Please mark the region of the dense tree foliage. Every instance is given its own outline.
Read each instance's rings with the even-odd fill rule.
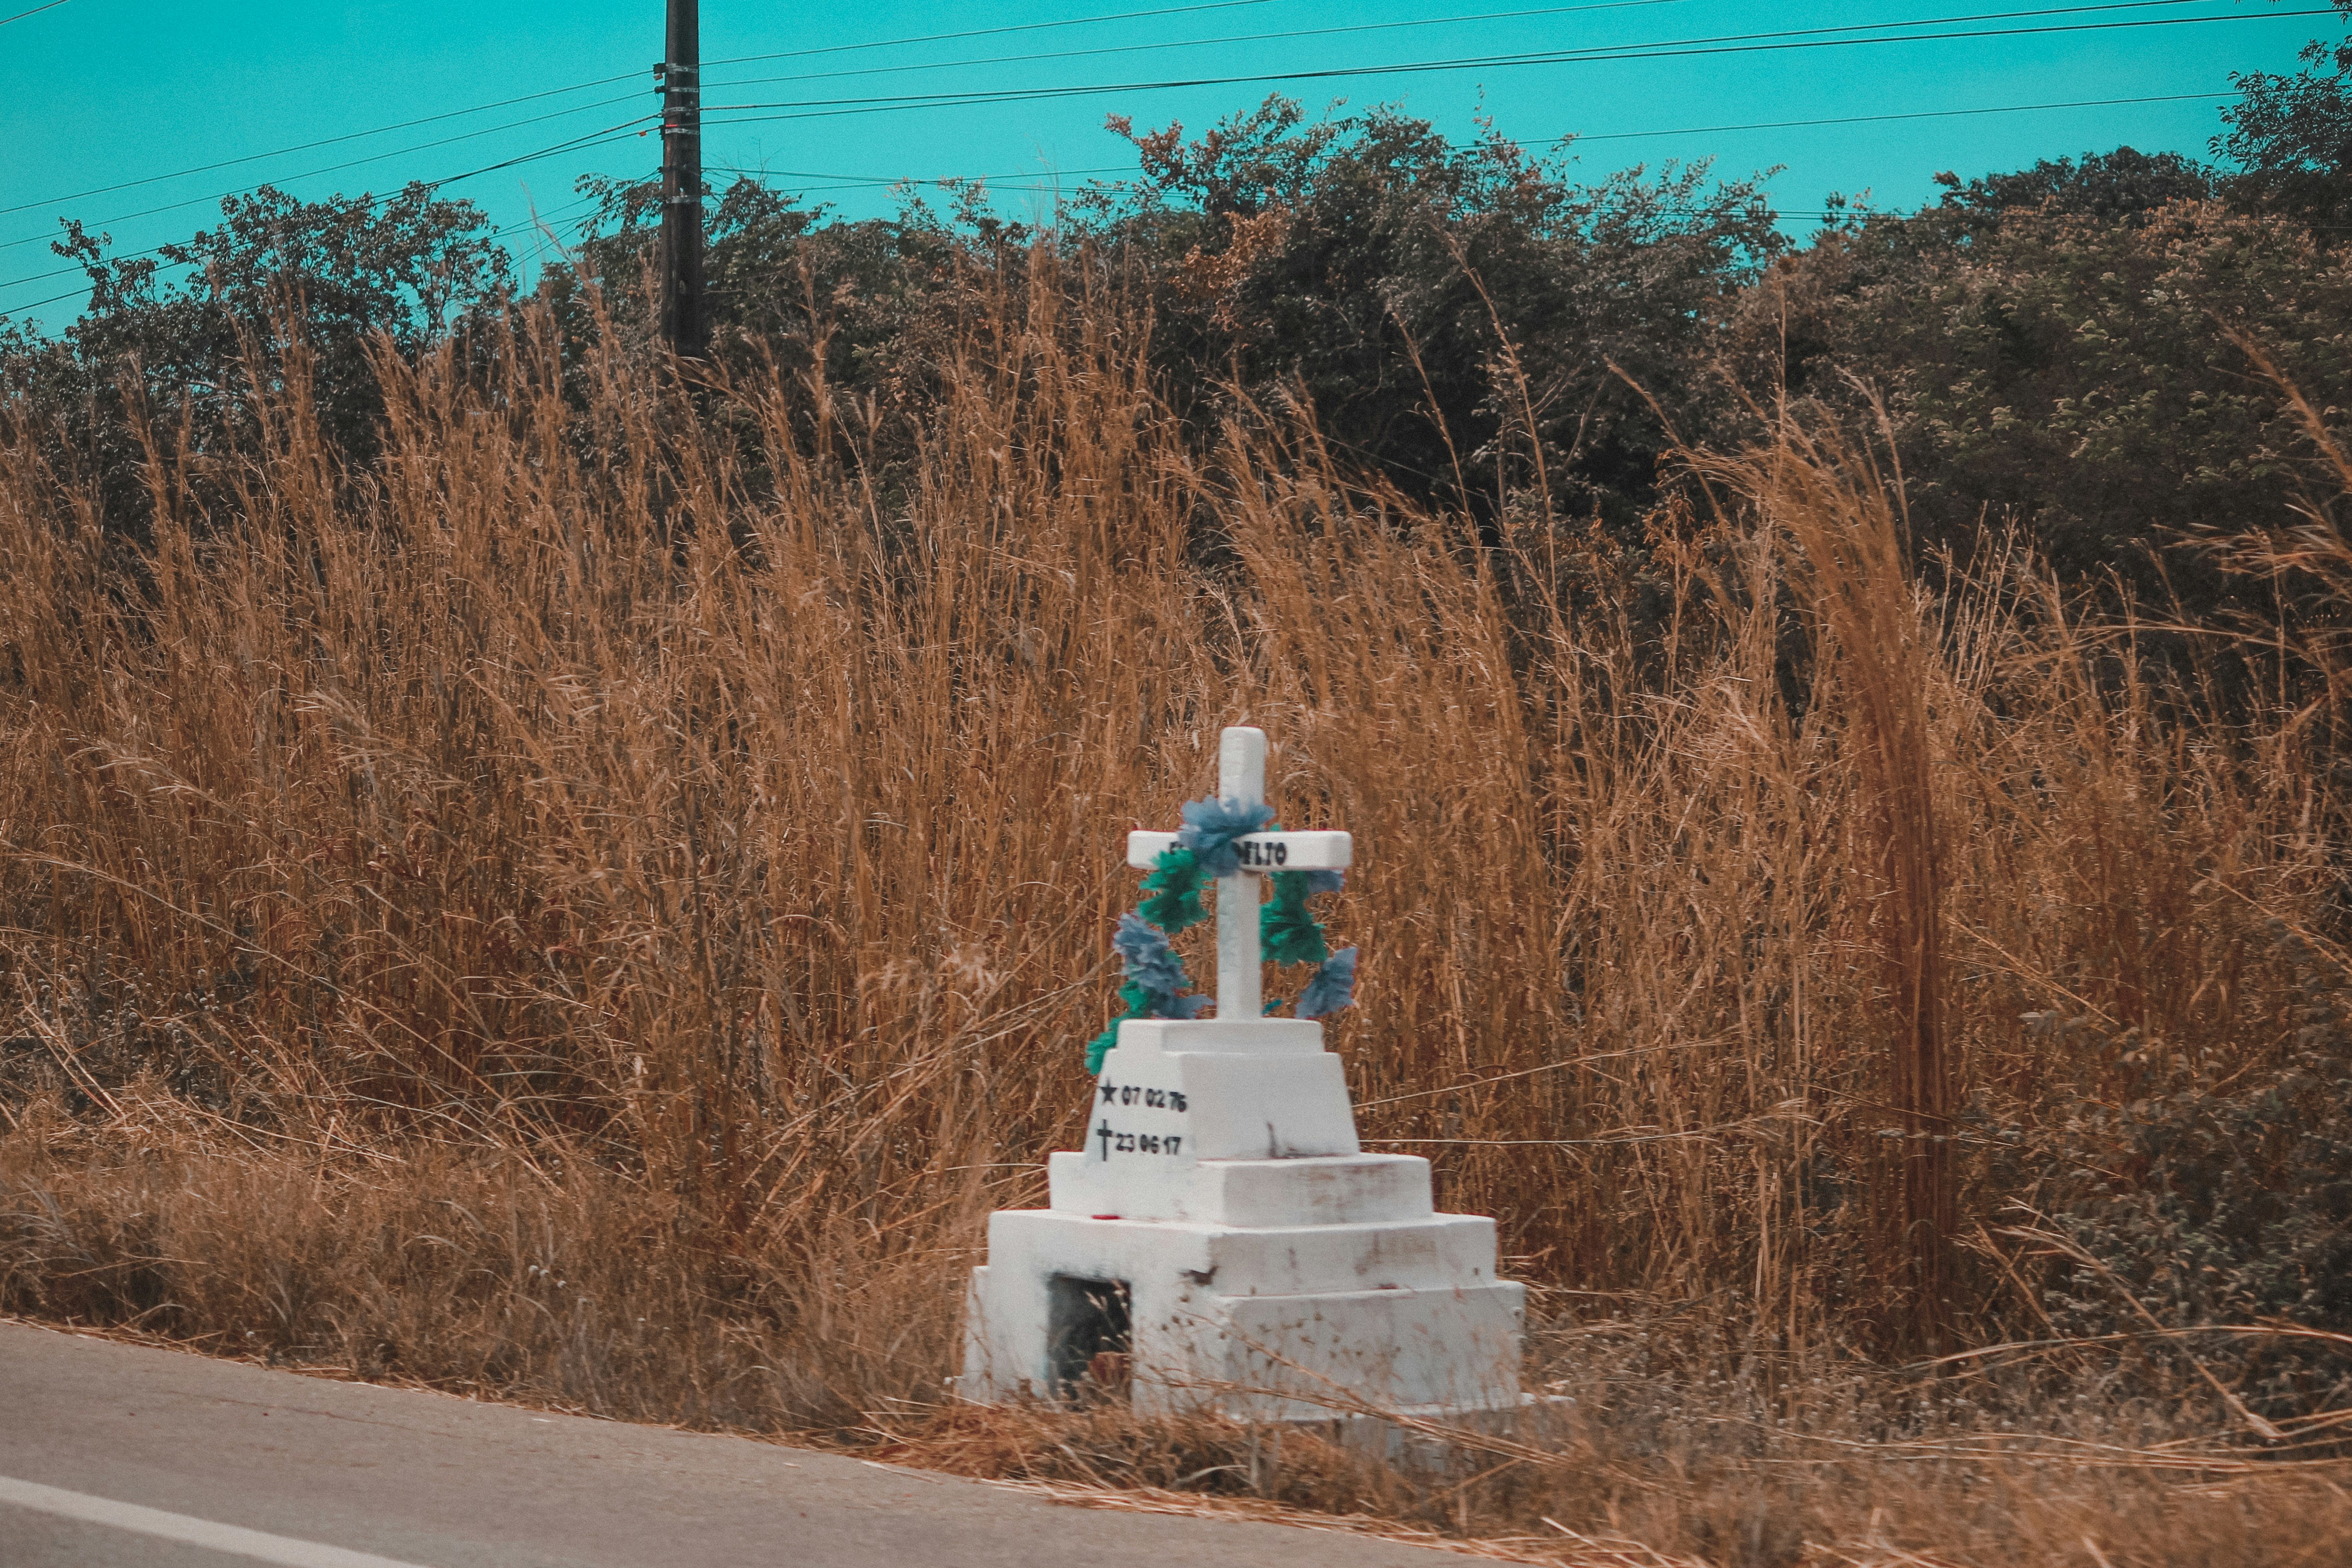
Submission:
[[[2313,40],[2301,53],[2306,68],[2291,75],[2251,73],[2235,78],[2241,99],[2221,111],[2227,131],[2214,141],[2214,151],[2238,166],[2234,184],[2241,200],[2284,212],[2342,242],[2352,231],[2352,36],[2339,41]],[[2334,0],[2336,9],[2352,20],[2352,0]]]
[[[382,407],[373,355],[421,353],[467,319],[502,311],[512,298],[512,261],[478,209],[414,183],[394,195],[301,202],[270,187],[223,201],[220,225],[142,256],[110,256],[108,237],[70,221],[54,250],[82,267],[91,287],[87,308],[58,339],[46,340],[0,319],[0,389],[14,420],[32,422],[61,466],[90,474],[109,500],[106,524],[117,537],[141,537],[151,494],[138,469],[152,448],[202,457],[222,434],[249,426],[255,394],[299,378],[331,445],[359,465],[375,453]]]
[[[2047,209],[2083,215],[2105,223],[2142,224],[2151,214],[2174,202],[2209,200],[2216,193],[2213,171],[2177,153],[2144,154],[2126,145],[2109,153],[2041,161],[2028,170],[1987,175],[1964,183],[1949,172],[1938,173],[1935,181],[1947,190],[1941,204],[1995,225],[2009,213]]]
[[[1206,438],[1235,413],[1307,404],[1332,445],[1412,496],[1465,503],[1492,539],[1531,527],[1639,555],[1680,444],[1736,442],[1784,396],[1813,397],[1885,419],[1908,480],[1921,544],[1968,549],[1987,534],[2021,534],[2074,582],[2207,616],[2248,607],[2205,545],[2279,518],[2312,475],[2316,450],[2289,388],[2328,421],[2351,403],[2352,44],[2314,43],[2299,75],[2243,77],[2212,164],[2125,147],[1969,179],[1941,174],[1942,201],[1908,216],[1852,209],[1801,245],[1788,238],[1763,192],[1769,172],[1718,181],[1704,164],[1582,176],[1572,144],[1534,154],[1489,129],[1465,144],[1389,109],[1313,117],[1279,97],[1197,134],[1111,120],[1139,157],[1139,177],[1077,192],[1041,228],[999,219],[978,186],[950,186],[936,204],[909,189],[896,217],[849,222],[746,178],[710,194],[708,272],[717,360],[779,362],[808,391],[805,418],[852,440],[886,486],[920,440],[945,344],[984,298],[1116,292],[1143,328],[1170,405]],[[89,310],[55,340],[0,326],[0,369],[72,462],[108,468],[129,530],[142,502],[125,416],[135,402],[199,447],[257,384],[299,370],[339,449],[364,463],[377,416],[373,356],[411,355],[517,298],[506,254],[477,209],[415,185],[394,196],[300,203],[272,190],[225,204],[221,224],[150,257],[116,258],[77,224],[58,247],[89,274]],[[649,354],[648,269],[658,203],[651,183],[596,180],[599,209],[576,253],[537,280],[572,351],[605,331]]]
[[[2308,435],[2273,370],[2323,409],[2352,404],[2352,267],[2298,225],[2209,202],[2180,201],[2111,218],[2052,203],[2009,214],[1988,230],[1941,209],[1827,237],[1780,267],[1751,297],[1740,328],[1750,381],[1845,401],[1871,390],[1885,398],[1906,465],[1915,517],[1933,541],[1966,547],[1980,525],[2018,528],[2068,577],[2085,582],[2117,577],[2144,602],[2162,606],[2177,592],[2191,611],[2209,613],[2229,601],[2232,590],[2199,543],[2215,533],[2283,516],[2315,460]]]
[[[1534,158],[1494,132],[1456,147],[1423,122],[1382,110],[1308,125],[1296,104],[1278,99],[1188,143],[1179,125],[1141,136],[1117,120],[1141,155],[1142,179],[1097,194],[1081,209],[1098,239],[1143,250],[1163,279],[1161,345],[1174,372],[1199,382],[1226,376],[1261,398],[1304,397],[1328,437],[1380,465],[1409,493],[1455,492],[1489,504],[1539,477],[1567,511],[1601,512],[1623,526],[1653,495],[1657,462],[1671,442],[1659,415],[1696,420],[1685,368],[1705,356],[1709,330],[1784,245],[1758,179],[1710,184],[1706,167],[1627,170],[1590,187],[1573,183],[1565,157]]]
[[[380,338],[402,354],[415,354],[469,316],[499,307],[511,294],[511,259],[471,204],[439,199],[421,183],[381,200],[364,196],[302,203],[271,187],[223,201],[221,225],[144,256],[110,257],[105,238],[71,221],[56,250],[84,267],[92,290],[88,308],[64,334],[65,355],[48,357],[53,374],[71,367],[89,392],[116,385],[127,375],[157,412],[193,413],[200,424],[222,416],[260,381],[284,376],[288,353],[298,340],[326,430],[350,454],[368,452],[379,407],[368,359]]]

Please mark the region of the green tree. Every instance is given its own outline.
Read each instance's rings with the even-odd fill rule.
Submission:
[[[2352,266],[2283,214],[2240,212],[2220,202],[2174,202],[2133,223],[2049,206],[2008,210],[1991,225],[1937,207],[1829,235],[1780,267],[1749,300],[1728,355],[1760,397],[1785,384],[1801,394],[1858,402],[1854,382],[1881,394],[1892,417],[1921,542],[1968,549],[1986,530],[2016,527],[2073,582],[2118,581],[2144,603],[2163,607],[2176,593],[2191,614],[2209,615],[2233,605],[2241,584],[2217,569],[2202,540],[2279,523],[2316,476],[2312,444],[2288,400],[2248,350],[2256,350],[2334,420],[2352,403]]]
[[[280,377],[294,342],[305,348],[325,434],[353,456],[372,453],[380,402],[369,358],[380,338],[412,356],[467,316],[502,306],[511,291],[511,263],[478,207],[436,197],[431,186],[414,183],[392,197],[334,196],[307,204],[271,187],[222,201],[222,224],[143,257],[110,258],[107,239],[72,220],[56,251],[81,263],[92,285],[89,308],[65,335],[84,371],[101,385],[134,373],[155,405],[206,419],[223,417],[261,381]]]
[[[804,396],[804,415],[855,407],[897,419],[865,422],[862,460],[891,465],[910,452],[911,420],[937,392],[937,372],[954,327],[958,302],[984,277],[1020,273],[1032,234],[993,218],[977,184],[950,186],[950,213],[940,215],[910,186],[901,190],[902,210],[893,218],[830,222],[826,209],[745,176],[717,191],[706,187],[705,279],[710,355],[724,365],[773,362]],[[590,290],[623,336],[648,347],[653,339],[652,269],[659,220],[659,183],[588,176],[578,186],[599,204],[574,259],[545,269],[538,287],[563,321],[568,352],[591,340]]]
[[[93,473],[107,497],[105,523],[113,532],[136,536],[142,528],[148,493],[135,472],[142,455],[133,415],[184,432],[197,452],[249,418],[251,393],[285,379],[299,354],[324,436],[348,458],[363,463],[375,453],[381,401],[372,356],[383,342],[404,356],[420,353],[466,319],[501,308],[510,294],[510,261],[478,209],[414,183],[389,198],[336,196],[306,204],[271,187],[222,202],[222,224],[146,256],[110,256],[110,238],[71,220],[52,249],[81,265],[92,290],[86,309],[60,337],[47,338],[0,322],[0,392],[8,395],[8,413],[72,468]]]
[[[1672,444],[1651,400],[1678,422],[1698,423],[1706,393],[1695,375],[1714,326],[1784,243],[1757,179],[1713,183],[1706,165],[1628,170],[1591,186],[1571,180],[1567,152],[1535,158],[1493,131],[1462,146],[1423,121],[1383,109],[1309,123],[1297,103],[1276,97],[1189,141],[1179,124],[1144,134],[1115,117],[1110,127],[1136,146],[1143,169],[1133,185],[1099,188],[1078,205],[1079,219],[1099,242],[1146,256],[1160,281],[1164,316],[1155,342],[1174,377],[1204,398],[1227,377],[1265,401],[1303,395],[1327,436],[1417,495],[1461,493],[1489,512],[1541,476],[1556,504],[1579,517],[1600,513],[1629,532],[1654,492],[1660,456]]]
[[[2335,43],[2314,39],[2300,52],[2306,68],[2291,75],[2253,73],[2232,76],[2242,99],[2221,111],[2227,130],[2213,141],[2214,152],[2239,166],[2231,192],[2238,199],[2289,214],[2312,225],[2332,245],[2352,237],[2352,35]],[[2336,9],[2352,19],[2352,0],[2334,0]]]
[[[1933,178],[1945,191],[1941,206],[1992,221],[2010,211],[2044,208],[2137,225],[2171,202],[2209,200],[2216,192],[2214,171],[2176,153],[2146,154],[2124,145],[2108,153],[2085,153],[2078,162],[2070,159],[2042,160],[2028,170],[1988,175],[1964,183],[1954,172],[1939,172]]]

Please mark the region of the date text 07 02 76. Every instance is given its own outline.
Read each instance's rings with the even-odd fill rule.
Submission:
[[[1182,1092],[1129,1085],[1116,1085],[1104,1082],[1098,1085],[1099,1101],[1106,1106],[1130,1106],[1139,1103],[1150,1109],[1164,1109],[1181,1113],[1187,1109],[1186,1096]]]

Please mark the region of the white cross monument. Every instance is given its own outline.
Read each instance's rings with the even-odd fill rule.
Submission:
[[[1348,868],[1353,846],[1346,832],[1257,832],[1239,840],[1243,870],[1217,880],[1217,1017],[1202,1020],[1124,1020],[1096,1086],[1084,1148],[1049,1155],[1049,1208],[993,1213],[987,1265],[974,1270],[968,1305],[962,1396],[980,1402],[1129,1396],[1141,1413],[1208,1406],[1244,1419],[1313,1420],[1357,1406],[1444,1416],[1516,1407],[1524,1286],[1496,1280],[1496,1225],[1489,1218],[1433,1213],[1429,1162],[1419,1157],[1360,1152],[1340,1060],[1324,1050],[1320,1022],[1262,1017],[1259,907],[1267,872]],[[1223,731],[1218,795],[1251,805],[1264,801],[1265,736],[1255,727]],[[1147,870],[1178,835],[1135,831],[1128,841],[1129,864]]]

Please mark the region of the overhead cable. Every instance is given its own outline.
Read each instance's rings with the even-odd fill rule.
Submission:
[[[912,63],[705,83],[706,89],[736,88],[781,82],[817,80],[1152,52],[1174,49],[1288,40],[1646,7],[1672,4],[1688,4],[1691,0],[1602,0],[1597,3],[1241,35],[1049,51],[1028,54]],[[2193,4],[2200,0],[2148,0],[2159,4]]]
[[[383,152],[374,153],[290,175],[278,177],[287,181],[306,179],[494,134],[501,131],[640,99],[641,94],[629,94],[534,116]],[[232,196],[252,193],[264,186],[257,185],[237,190],[189,198],[96,221],[96,227],[194,206],[211,204]],[[35,235],[0,243],[0,252],[55,238],[54,235]],[[658,118],[658,111],[651,110],[605,129],[615,131]],[[275,185],[276,180],[262,183]]]
[[[1163,16],[1240,8],[1270,3],[1270,0],[1212,0],[1208,3],[1093,16],[837,45],[822,46],[789,51],[704,60],[703,66],[751,63],[773,59],[794,58],[961,39],[1066,28],[1106,22],[1143,20]]]
[[[500,170],[554,156],[633,138],[636,132],[626,129],[607,128],[531,152],[431,181],[410,183],[434,189]],[[85,266],[79,264],[0,282],[0,289],[87,269]],[[174,241],[140,250],[118,253],[103,259],[116,261],[142,258],[184,242]],[[221,199],[247,193],[227,193]],[[639,119],[653,119],[658,116],[649,114]],[[372,203],[384,198],[370,197]],[[16,308],[28,309],[36,307],[27,306]],[[634,127],[635,120],[625,124]]]
[[[13,308],[18,314],[83,295],[87,289],[78,287],[37,301]],[[545,214],[535,214],[533,226],[547,220],[564,215],[592,204],[596,199],[592,197],[569,204]],[[517,224],[489,225],[491,233],[504,233],[510,229],[527,225]],[[533,256],[526,259],[526,264],[546,254],[546,246],[542,243],[535,248]],[[153,254],[149,252],[127,253],[134,256]],[[0,319],[5,319],[5,313],[0,313]]]
[[[2188,93],[1937,110],[1914,111],[1856,116],[1703,126],[1658,131],[1577,134],[1572,139],[1575,142],[1603,141],[1764,130],[1808,128],[2065,110],[2070,109],[2219,99],[2232,96],[2225,93]]]
[[[1766,35],[1747,36],[1760,39],[1781,38],[1780,42],[1722,42],[1693,40],[1666,45],[1533,52],[1385,64],[1020,89],[900,95],[849,99],[812,99],[707,106],[708,111],[737,114],[719,124],[754,123],[1219,86],[1259,85],[1460,70],[1605,63],[1896,44],[2095,32],[2264,20],[2268,16],[2334,15],[2330,6],[2273,13],[2164,18],[1831,38]],[[784,113],[740,113],[765,110],[792,110]]]
[[[443,112],[184,169],[0,208],[0,215],[194,175],[257,161],[291,154],[442,120],[634,78],[642,73],[632,72]],[[616,99],[601,101],[607,103],[622,100]]]
[[[0,17],[0,26],[5,26],[24,19],[66,4],[68,0],[48,0],[47,3],[6,17]]]
[[[1757,122],[1745,122],[1620,132],[1574,133],[1560,140],[1570,144],[1769,130],[1811,128],[2188,101],[2212,101],[2231,95],[2219,93],[2185,93]],[[897,185],[941,185],[963,180],[1036,181],[1127,172],[1124,165],[987,175],[922,178],[908,176],[861,176],[823,172],[779,170],[712,163],[714,171],[768,180],[803,180],[822,183],[802,187],[803,192],[838,189],[866,189]],[[66,267],[0,282],[1,288],[64,275],[77,268]],[[525,162],[576,148],[568,141],[510,162]],[[430,183],[436,186],[509,165],[501,163]],[[1817,215],[1809,212],[1777,211],[1783,218],[1811,218]],[[114,257],[122,260],[157,253],[163,246]]]
[[[1558,140],[1562,145],[1751,131],[1823,127],[2159,103],[2215,100],[2231,96],[2224,93],[2182,93],[2171,94],[1758,122],[1729,123],[1645,131],[1566,134]],[[721,172],[770,180],[802,180],[824,183],[804,186],[804,190],[867,188],[898,185],[940,185],[965,181],[1033,182],[1132,172],[1124,165],[982,175],[927,177],[856,175],[713,163],[706,166]],[[1784,217],[1809,214],[1783,213]]]

